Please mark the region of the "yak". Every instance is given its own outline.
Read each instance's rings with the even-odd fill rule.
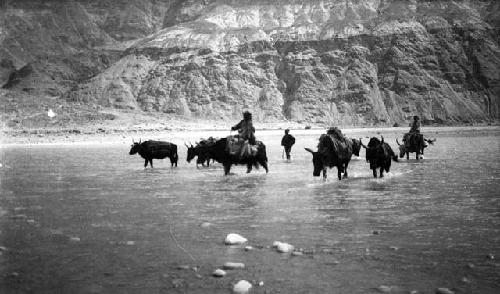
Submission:
[[[407,136],[405,141],[404,139],[404,144],[400,144],[396,138],[396,142],[399,147],[399,155],[402,159],[406,154],[406,159],[409,160],[409,153],[416,152],[416,160],[420,160],[420,155],[424,155],[424,150],[427,146],[426,142],[432,145],[436,140],[425,139],[422,134],[412,134]]]
[[[178,158],[177,149],[177,145],[169,142],[148,140],[143,142],[133,142],[129,154],[132,155],[139,153],[140,156],[145,159],[144,167],[146,168],[149,163],[153,169],[153,159],[163,159],[169,157],[172,167],[177,166]]]
[[[376,179],[377,175],[377,168],[380,168],[380,176],[382,179],[384,171],[389,172],[391,165],[391,160],[398,162],[398,159],[389,144],[385,143],[383,137],[382,137],[380,141],[377,137],[372,137],[369,142],[367,147],[361,143],[361,144],[366,150],[366,159],[370,164],[370,168],[373,172],[373,175]]]
[[[250,156],[241,157],[239,153],[235,153],[231,152],[230,144],[234,139],[233,135],[227,137],[218,139],[212,144],[208,144],[206,147],[206,151],[209,157],[214,160],[222,164],[224,168],[224,174],[228,175],[230,171],[232,165],[237,165],[242,164],[247,165],[247,173],[251,172],[253,166],[257,168],[261,165],[265,170],[268,174],[268,160],[266,152],[266,148],[265,144],[260,141],[256,141],[256,145],[255,146],[257,150],[255,154]],[[191,160],[194,156],[191,152]]]
[[[211,137],[202,141],[198,142],[194,147],[191,143],[190,146],[186,144],[185,145],[187,148],[187,161],[188,163],[197,156],[196,164],[197,168],[200,163],[204,167],[206,163],[207,168],[210,164],[210,161],[213,160],[211,154],[211,149],[210,147],[214,145],[217,139]]]
[[[342,180],[342,172],[344,179],[348,177],[347,168],[353,153],[358,157],[361,146],[361,140],[354,139],[348,140],[349,139],[341,140],[329,134],[324,134],[319,137],[318,151],[314,151],[309,148],[305,148],[305,150],[313,154],[313,176],[320,176],[321,170],[323,173],[323,179],[327,179],[327,168],[337,167],[338,173],[338,179]]]

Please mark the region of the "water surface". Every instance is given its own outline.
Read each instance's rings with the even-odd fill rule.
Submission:
[[[244,167],[235,167],[231,176],[224,177],[221,165],[198,169],[185,161],[186,151],[182,141],[197,138],[165,138],[179,144],[180,159],[178,168],[171,168],[168,160],[155,160],[155,169],[144,169],[142,158],[128,155],[129,146],[124,144],[57,146],[13,146],[0,148],[0,247],[0,293],[230,293],[231,286],[241,278],[254,283],[253,293],[379,293],[379,286],[387,286],[394,293],[433,293],[438,286],[453,289],[458,293],[498,293],[500,286],[500,163],[498,159],[500,131],[496,128],[473,131],[451,129],[429,130],[427,134],[439,140],[427,150],[424,161],[406,160],[393,164],[391,172],[382,179],[373,179],[364,158],[354,158],[349,169],[350,179],[337,181],[336,170],[329,170],[327,181],[312,177],[311,155],[302,148],[316,146],[318,132],[293,132],[298,140],[292,151],[292,163],[284,162],[279,144],[281,134],[262,132],[256,135],[267,144],[270,173],[259,170],[247,175]],[[224,246],[223,241],[227,233],[238,233],[246,237],[255,250],[245,251],[242,246]],[[274,241],[288,242],[306,253],[300,257],[277,253],[270,247]],[[229,271],[226,277],[218,279],[210,276],[213,271],[228,261],[245,263],[246,269]],[[358,138],[376,134],[376,130],[347,131],[348,136]],[[381,133],[395,150],[395,138],[401,133],[388,130]]]

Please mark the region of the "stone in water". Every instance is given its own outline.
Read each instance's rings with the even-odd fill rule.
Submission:
[[[447,288],[439,288],[436,290],[436,294],[453,294],[456,293]]]
[[[294,250],[294,246],[290,244],[282,242],[277,241],[273,243],[273,247],[275,247],[276,248],[278,252],[282,253],[286,253],[291,252]]]
[[[249,292],[252,287],[252,284],[245,280],[241,280],[233,286],[233,293],[238,294],[245,294]]]
[[[246,243],[248,240],[240,235],[238,234],[237,234],[232,233],[228,234],[225,240],[225,244],[228,245],[238,245]]]
[[[238,269],[243,269],[245,267],[244,263],[228,262],[226,262],[223,266],[223,268],[227,270]]]
[[[212,275],[215,277],[223,277],[227,274],[226,273],[224,270],[220,269],[216,269],[213,273]]]

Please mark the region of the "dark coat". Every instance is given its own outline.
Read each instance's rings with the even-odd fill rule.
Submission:
[[[290,147],[294,145],[295,143],[295,138],[291,135],[289,134],[285,134],[282,138],[281,142],[281,146],[288,147]]]
[[[240,138],[244,139],[245,140],[249,140],[253,145],[255,141],[255,129],[253,126],[252,120],[241,120],[241,121],[230,129],[234,131],[238,130]]]

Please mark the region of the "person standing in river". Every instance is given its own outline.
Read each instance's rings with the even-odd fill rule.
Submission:
[[[285,130],[285,134],[282,138],[281,142],[281,146],[285,147],[284,148],[284,151],[286,155],[287,160],[289,161],[291,157],[290,155],[292,146],[295,144],[295,138],[291,135],[289,133],[290,130],[288,129]]]

